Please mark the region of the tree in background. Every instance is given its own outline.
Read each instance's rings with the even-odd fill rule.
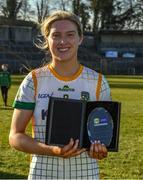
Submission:
[[[88,29],[90,29],[89,18],[90,20],[90,14],[89,16],[90,12],[89,5],[86,1],[78,0],[73,0],[72,3],[72,9],[73,13],[80,17],[82,25],[83,25],[83,32],[87,30]]]
[[[29,1],[25,0],[22,0],[22,5],[20,10],[20,14],[19,18],[23,19],[24,20],[28,20],[26,19],[30,20],[31,8],[30,3],[29,5]]]
[[[125,29],[129,30],[138,29],[143,29],[143,0],[131,0],[125,1],[125,0],[121,2],[122,1],[117,0],[115,2],[114,0],[114,5],[116,14],[115,14],[112,22],[111,23],[111,24],[115,24],[114,27],[114,29],[118,29],[120,30]]]
[[[4,0],[6,1],[0,0],[0,24],[5,25],[12,25],[31,26],[35,26],[36,22],[31,21],[32,17],[32,12],[33,12],[30,4],[29,1],[25,0]]]
[[[73,0],[72,3],[72,7],[73,13],[77,15],[78,17],[80,13],[79,14],[80,4],[81,1],[79,0]]]
[[[93,14],[93,32],[95,33],[101,30],[102,29],[111,29],[111,24],[112,20],[114,17],[114,0],[105,0],[107,1],[101,0],[90,0],[90,4],[91,10]]]
[[[63,10],[67,10],[71,11],[80,17],[83,25],[83,32],[89,28],[87,27],[92,27],[92,31],[96,34],[101,30],[106,30],[113,29],[111,30],[136,29],[143,29],[143,0],[87,0],[89,1],[81,0],[70,0],[72,1],[66,0],[29,0],[31,1],[25,0],[0,0],[0,10],[2,15],[10,20],[23,19],[23,20],[30,19],[32,16],[31,12],[33,12],[33,16],[36,22],[36,17],[38,23],[41,23],[43,20],[51,11],[59,9]],[[31,2],[31,7],[30,5]]]
[[[83,28],[83,32],[87,31],[88,30],[89,32],[90,28],[89,19],[90,19],[89,10],[89,6],[86,4],[82,2],[79,7],[79,16],[81,19],[82,26]]]
[[[24,0],[18,0],[20,1],[16,0],[6,0],[6,2],[5,6],[3,5],[1,6],[2,12],[3,15],[10,20],[15,21],[16,20],[21,7],[22,7],[22,1]]]
[[[92,25],[95,41],[95,47],[97,42],[98,45],[99,35],[99,31],[104,30],[128,30],[143,29],[143,0],[97,0],[90,0],[90,6],[93,16],[93,21]]]
[[[36,11],[35,16],[37,16],[38,22],[39,23],[41,23],[45,18],[46,17],[48,16],[51,11],[56,10],[69,10],[67,9],[71,6],[71,2],[68,0],[53,0],[55,1],[51,0],[37,0],[36,3]],[[33,1],[34,3],[34,0]]]
[[[68,0],[58,0],[57,4],[58,3],[60,9],[63,10],[67,10],[70,5],[71,7],[70,1]]]
[[[95,32],[101,30],[106,30],[110,29],[117,30],[121,30],[128,29],[126,30],[137,29],[141,29],[139,28],[143,27],[143,0],[105,0],[107,1],[101,0],[90,0],[91,5],[91,9],[93,13],[93,32]]]
[[[36,3],[37,15],[38,23],[41,23],[49,13],[49,0],[37,0]]]

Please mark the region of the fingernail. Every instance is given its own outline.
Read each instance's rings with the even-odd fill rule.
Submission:
[[[95,148],[95,152],[98,152],[98,149],[96,145]]]
[[[90,149],[90,151],[93,151],[93,146],[91,146]]]
[[[92,145],[93,143],[95,142],[91,140]]]
[[[99,143],[101,143],[99,139],[98,142]]]
[[[79,139],[77,139],[76,141],[78,144],[79,140]]]
[[[95,140],[94,142],[96,145],[97,141],[97,140]]]

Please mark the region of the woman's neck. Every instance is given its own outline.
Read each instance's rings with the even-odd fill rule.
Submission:
[[[68,77],[72,76],[79,70],[80,66],[79,62],[78,61],[72,62],[67,62],[63,61],[65,62],[59,61],[60,62],[56,61],[52,61],[50,64],[54,70],[55,70],[57,74],[64,77]]]

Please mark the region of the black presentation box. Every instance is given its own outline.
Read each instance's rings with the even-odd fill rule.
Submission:
[[[79,147],[88,148],[89,148],[91,143],[90,142],[87,130],[87,120],[89,115],[92,110],[98,107],[102,107],[106,109],[110,114],[112,116],[113,124],[113,134],[110,145],[107,147],[108,151],[118,151],[119,134],[120,122],[120,117],[121,103],[117,102],[109,101],[92,101],[88,102],[80,100],[68,99],[58,98],[54,97],[50,97],[49,101],[49,105],[47,118],[46,127],[46,138],[45,143],[48,144],[61,146],[65,145],[69,143],[70,138],[73,138],[74,140],[79,139]]]

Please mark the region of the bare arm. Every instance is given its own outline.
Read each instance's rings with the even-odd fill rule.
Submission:
[[[21,151],[32,154],[46,155],[50,155],[64,157],[71,157],[80,154],[86,150],[84,149],[78,149],[78,141],[76,141],[74,142],[72,138],[69,143],[70,144],[68,144],[62,148],[61,148],[57,146],[51,146],[38,142],[31,137],[25,134],[25,130],[32,116],[33,112],[34,111],[28,110],[15,109],[13,114],[10,132],[9,137],[9,142],[11,146],[20,151]]]

